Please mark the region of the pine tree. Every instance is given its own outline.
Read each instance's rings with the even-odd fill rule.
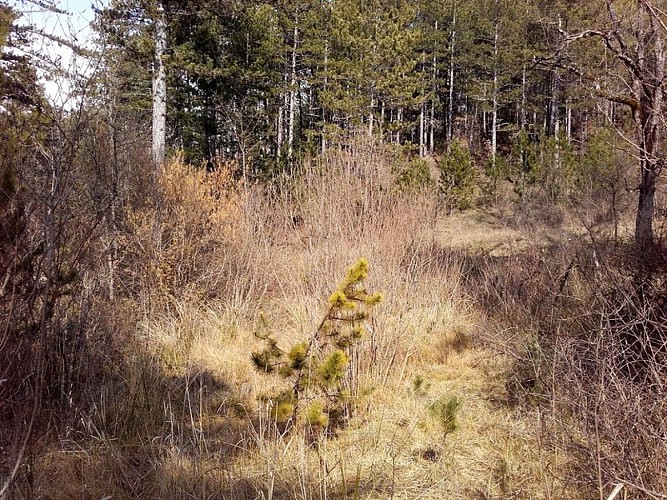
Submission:
[[[340,131],[351,131],[363,128],[370,134],[386,131],[393,142],[400,142],[402,134],[415,127],[415,117],[413,111],[421,109],[422,93],[420,79],[416,72],[421,56],[417,51],[418,32],[415,26],[416,10],[407,1],[384,1],[362,2],[355,0],[343,0],[335,3],[331,13],[331,35],[326,74],[327,85],[321,96],[323,105],[328,111],[330,124]]]
[[[384,299],[380,292],[369,294],[364,283],[368,277],[368,263],[366,259],[361,259],[349,269],[345,278],[329,298],[328,310],[319,326],[308,340],[296,344],[286,351],[278,347],[278,343],[268,330],[265,320],[257,336],[264,340],[266,346],[263,350],[252,353],[252,360],[258,370],[265,373],[276,373],[290,382],[291,387],[276,396],[272,415],[278,424],[294,425],[302,415],[305,419],[305,424],[311,429],[334,429],[344,424],[349,419],[352,408],[350,401],[354,381],[350,379],[349,362],[354,353],[354,348],[365,336],[371,309]]]
[[[439,186],[444,202],[450,213],[455,209],[464,210],[470,207],[472,203],[475,186],[475,168],[469,152],[462,144],[455,140],[450,144],[448,152],[441,160],[439,167],[441,172]]]

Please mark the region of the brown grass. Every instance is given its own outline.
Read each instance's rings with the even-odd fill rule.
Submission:
[[[471,261],[454,242],[444,240],[435,195],[429,191],[400,191],[395,184],[390,158],[377,144],[363,143],[355,153],[337,153],[308,163],[296,180],[270,188],[236,184],[223,172],[216,181],[178,163],[168,166],[162,182],[164,208],[159,218],[149,206],[131,216],[123,265],[117,275],[128,301],[118,299],[114,316],[137,318],[118,333],[120,356],[109,356],[105,379],[97,389],[91,409],[81,416],[69,437],[48,444],[35,456],[29,493],[46,498],[528,498],[583,498],[582,490],[567,477],[572,458],[565,450],[543,442],[539,407],[518,409],[508,404],[507,381],[516,351],[499,349],[490,339],[501,338],[499,324],[470,292]],[[369,332],[359,349],[359,391],[353,402],[355,412],[348,426],[332,435],[313,436],[301,428],[286,433],[270,419],[271,396],[284,386],[279,378],[262,374],[253,369],[249,354],[261,344],[254,334],[262,311],[283,348],[309,336],[322,318],[327,298],[352,263],[365,256],[371,264],[369,289],[382,291],[387,300],[376,308]],[[430,407],[453,396],[461,398],[457,431],[447,434]],[[529,335],[518,331],[517,346]]]

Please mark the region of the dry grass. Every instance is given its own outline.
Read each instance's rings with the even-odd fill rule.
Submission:
[[[224,191],[211,190],[210,179],[173,164],[165,186],[164,238],[156,240],[151,212],[136,217],[122,280],[140,303],[138,320],[124,338],[124,356],[107,367],[108,375],[89,414],[82,415],[75,434],[36,456],[30,494],[50,498],[579,498],[578,490],[562,479],[571,457],[542,443],[538,410],[518,410],[507,404],[506,378],[513,360],[484,341],[496,333],[484,312],[468,293],[463,278],[467,263],[460,253],[443,244],[434,195],[429,192],[401,192],[396,189],[388,158],[374,144],[364,144],[362,154],[335,154],[309,165],[297,180],[272,191],[223,183]],[[376,308],[369,332],[359,348],[358,391],[353,400],[354,414],[348,426],[333,435],[315,435],[297,427],[286,433],[270,419],[271,395],[284,386],[281,379],[256,372],[249,356],[261,343],[254,335],[262,311],[282,348],[310,336],[326,311],[326,300],[353,261],[364,256],[371,263],[369,289],[383,291],[387,300]],[[431,409],[437,402],[459,397],[458,428],[450,434]],[[182,197],[176,188],[187,174],[189,181]]]

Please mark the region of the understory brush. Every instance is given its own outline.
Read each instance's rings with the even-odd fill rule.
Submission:
[[[539,408],[542,413],[541,439],[573,457],[568,474],[570,482],[587,495],[605,498],[620,484],[634,498],[657,498],[667,489],[666,446],[664,437],[667,432],[666,418],[667,319],[664,306],[667,290],[660,261],[655,261],[648,272],[627,247],[614,239],[594,238],[595,245],[584,242],[508,258],[487,259],[469,264],[470,287],[477,291],[479,299],[503,334],[487,340],[492,347],[506,353],[515,361],[507,379],[508,403],[522,409]]]
[[[583,244],[576,250],[565,244],[529,248],[501,258],[457,248],[439,231],[444,217],[436,185],[429,182],[406,183],[395,153],[376,143],[359,139],[357,145],[308,161],[292,177],[269,184],[246,184],[221,165],[212,174],[175,160],[164,167],[154,202],[133,204],[123,216],[112,265],[101,265],[99,316],[89,333],[96,355],[88,360],[96,376],[68,426],[36,445],[18,487],[32,497],[235,498],[587,498],[601,483],[600,492],[617,479],[620,453],[601,433],[599,454],[591,454],[586,397],[578,408],[566,397],[597,376],[590,357],[579,343],[589,342],[596,272]],[[596,479],[584,472],[591,456],[600,457]],[[569,369],[564,355],[578,360],[577,370]],[[657,408],[644,422],[656,424]],[[366,287],[384,295],[365,294]]]

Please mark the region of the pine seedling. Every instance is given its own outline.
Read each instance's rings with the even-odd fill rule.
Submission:
[[[325,411],[325,405],[323,401],[318,399],[311,402],[306,409],[306,421],[310,428],[326,428],[329,424],[329,419],[328,412]]]
[[[431,405],[430,410],[443,427],[443,439],[458,429],[458,423],[457,414],[463,401],[457,396],[452,396],[447,400],[439,399]]]
[[[422,375],[418,374],[413,377],[412,386],[413,393],[417,396],[422,396],[426,395],[431,385]]]
[[[276,373],[291,383],[291,389],[277,397],[273,416],[278,423],[296,423],[301,407],[305,407],[305,423],[310,428],[330,429],[334,426],[341,425],[350,412],[350,392],[347,388],[352,385],[349,363],[354,348],[363,338],[366,333],[371,309],[383,300],[382,294],[378,292],[371,294],[367,293],[364,282],[368,277],[368,261],[362,258],[349,268],[343,281],[329,298],[327,311],[322,321],[308,340],[297,343],[285,351],[279,348],[276,340],[268,331],[266,319],[260,314],[260,329],[254,334],[265,342],[265,349],[252,353],[252,360],[258,370],[265,373]]]

